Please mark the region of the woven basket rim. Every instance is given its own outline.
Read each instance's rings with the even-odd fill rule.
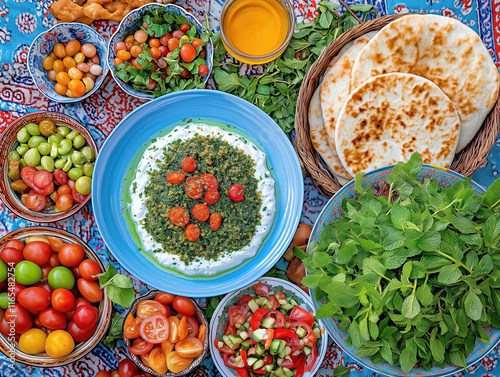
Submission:
[[[298,95],[295,119],[295,140],[294,145],[301,165],[309,174],[313,183],[323,196],[332,197],[342,186],[327,168],[327,164],[313,146],[309,131],[308,113],[310,101],[314,92],[317,88],[331,60],[342,48],[346,44],[356,38],[368,32],[378,30],[395,20],[412,14],[396,14],[383,16],[373,20],[366,21],[353,27],[341,35],[327,46],[305,75]],[[449,168],[465,176],[471,177],[487,160],[488,155],[495,142],[500,129],[500,95],[495,105],[490,112],[474,137],[462,151],[456,154]]]

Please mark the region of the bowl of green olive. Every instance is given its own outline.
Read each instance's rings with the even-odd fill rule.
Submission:
[[[7,207],[18,216],[33,222],[44,223],[62,220],[79,211],[90,199],[94,163],[97,156],[97,147],[93,138],[86,128],[73,118],[60,113],[43,111],[27,114],[11,123],[0,136],[0,198]]]

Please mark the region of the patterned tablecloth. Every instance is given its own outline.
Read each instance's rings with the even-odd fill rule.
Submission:
[[[0,132],[13,120],[29,112],[43,110],[59,111],[74,117],[88,127],[99,147],[123,117],[145,101],[128,97],[118,87],[109,74],[100,89],[87,100],[73,104],[63,105],[49,101],[36,90],[26,66],[29,45],[36,35],[55,24],[55,20],[47,11],[53,0],[40,1],[34,0],[0,0]],[[479,33],[496,63],[500,66],[500,0],[407,0],[403,2],[396,0],[367,0],[375,6],[381,15],[406,12],[423,12],[443,15],[459,19]],[[88,356],[70,365],[52,369],[37,369],[18,364],[14,370],[8,367],[10,362],[4,355],[0,356],[0,376],[92,376],[100,369],[117,369],[118,361],[125,357],[126,353],[121,342],[113,351],[99,344]],[[72,218],[53,224],[79,236],[97,252],[103,262],[115,265],[120,273],[127,273],[108,252],[95,225],[90,204]],[[326,357],[318,376],[333,376],[333,369],[342,364],[350,367],[352,377],[377,376],[353,361],[334,344],[330,344]],[[212,27],[217,28],[223,0],[180,0],[176,2],[193,13],[203,22],[205,12],[209,13]],[[327,200],[319,194],[307,178],[305,184],[305,199],[301,221],[313,224]],[[488,187],[498,175],[500,160],[500,140],[497,141],[488,158],[488,163],[475,174],[474,179],[483,186]],[[493,377],[500,376],[500,348],[497,348],[468,371],[471,376]],[[0,237],[15,229],[35,225],[13,215],[0,202]],[[294,0],[297,20],[313,20],[319,0]],[[94,22],[94,26],[107,40],[116,29],[117,22]],[[193,375],[200,376],[211,376],[220,375],[209,358]],[[137,293],[145,293],[149,288],[132,276]]]

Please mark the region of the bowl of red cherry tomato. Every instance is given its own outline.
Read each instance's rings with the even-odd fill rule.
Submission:
[[[19,216],[33,222],[44,223],[62,220],[79,211],[90,199],[90,192],[95,160],[97,156],[97,147],[89,131],[74,118],[61,113],[44,111],[26,114],[12,122],[1,135],[3,142],[0,148],[0,198],[10,210]]]
[[[203,360],[208,350],[208,322],[203,312],[193,299],[154,290],[136,299],[126,314],[123,331],[123,341],[127,348],[131,360],[143,371],[155,376],[181,376],[192,372]]]
[[[54,367],[73,362],[89,353],[103,338],[110,323],[112,310],[111,302],[99,285],[97,275],[104,271],[104,267],[92,249],[80,239],[68,232],[50,227],[30,227],[10,232],[0,240],[0,349],[5,355],[10,355],[12,343],[15,348],[15,358],[17,362],[39,367]]]

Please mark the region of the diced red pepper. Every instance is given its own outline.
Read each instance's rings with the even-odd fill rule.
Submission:
[[[261,308],[257,310],[252,317],[251,322],[251,327],[253,331],[257,330],[260,326],[265,314],[267,313],[268,309],[269,308]]]
[[[296,372],[295,377],[300,377],[304,374],[306,366],[306,362],[304,357],[302,353],[299,357],[300,359],[298,363],[296,368]]]
[[[236,353],[235,352],[235,351],[229,347],[221,340],[217,338],[215,338],[214,343],[215,347],[221,352],[224,354],[222,355],[228,354],[228,355]],[[222,346],[220,346],[220,343],[222,343]]]
[[[237,372],[238,376],[243,377],[248,377],[249,375],[248,376],[248,371],[244,368],[237,368]]]

